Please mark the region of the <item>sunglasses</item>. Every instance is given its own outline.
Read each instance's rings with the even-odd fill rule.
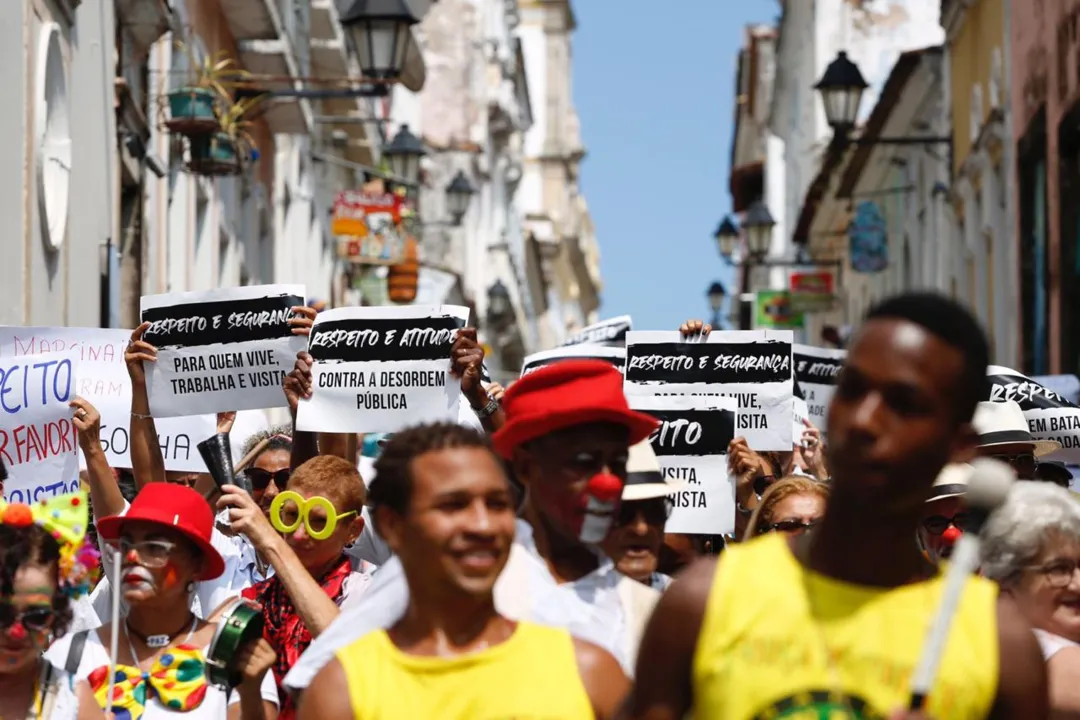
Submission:
[[[767,531],[776,531],[784,533],[790,533],[806,531],[814,527],[818,522],[818,520],[805,521],[797,519],[790,519],[773,523],[767,526]]]
[[[669,517],[674,505],[669,498],[663,497],[645,500],[631,501],[625,501],[621,503],[617,522],[617,526],[626,526],[635,522],[639,511],[648,525],[664,525]]]
[[[1012,455],[992,455],[991,458],[1010,465],[1021,479],[1034,479],[1036,472],[1038,463],[1034,453],[1023,453]]]
[[[950,525],[953,525],[962,531],[968,532],[974,529],[973,518],[968,512],[961,512],[951,517],[947,517],[938,515],[929,517],[922,521],[922,526],[930,533],[934,535],[942,535]]]
[[[244,472],[251,482],[254,489],[259,490],[265,490],[269,485],[272,480],[279,489],[284,489],[290,477],[291,470],[286,468],[272,472],[259,468],[249,468]]]
[[[20,612],[11,603],[0,603],[0,629],[7,629],[18,623],[28,630],[33,631],[42,631],[47,630],[51,627],[55,614],[51,607],[32,607]]]

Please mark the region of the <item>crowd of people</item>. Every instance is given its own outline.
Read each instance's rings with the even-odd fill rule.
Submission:
[[[460,380],[464,411],[459,422],[424,423],[381,438],[295,430],[298,403],[313,393],[311,356],[302,352],[282,385],[294,422],[241,440],[242,458],[219,484],[212,474],[167,471],[148,398],[145,368],[158,354],[137,327],[124,354],[132,386],[130,471],[111,469],[100,442],[101,415],[85,398],[72,400],[73,419],[85,461],[84,490],[31,507],[0,502],[0,718],[140,718],[465,719],[902,718],[1039,720],[1080,714],[1080,507],[1059,467],[1043,459],[1061,447],[1034,439],[1017,404],[985,402],[989,351],[985,334],[965,308],[934,294],[904,294],[871,309],[850,345],[822,433],[809,422],[790,452],[758,452],[737,436],[726,454],[736,496],[733,534],[693,535],[664,532],[680,482],[666,476],[650,442],[658,421],[628,405],[620,370],[600,360],[565,360],[537,370],[502,388],[485,380],[475,329],[458,331],[449,371]],[[980,534],[981,571],[965,580],[926,704],[912,702],[911,679],[944,592],[946,563],[964,532]],[[1018,479],[1001,507],[985,519],[963,502],[980,456],[1008,465]],[[316,311],[295,309],[293,333],[307,335]],[[690,320],[679,329],[687,338],[708,335],[712,327]],[[236,414],[222,413],[217,431],[230,433]]]

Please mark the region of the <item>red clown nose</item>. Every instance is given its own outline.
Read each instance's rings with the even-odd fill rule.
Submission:
[[[624,486],[623,481],[617,477],[609,473],[601,473],[592,477],[587,484],[587,493],[601,502],[609,503],[614,502],[620,497]]]
[[[12,640],[19,641],[25,640],[27,636],[27,631],[21,622],[16,622],[8,629],[7,634]]]
[[[963,532],[954,525],[950,525],[942,534],[942,538],[947,544],[951,545],[957,543]]]

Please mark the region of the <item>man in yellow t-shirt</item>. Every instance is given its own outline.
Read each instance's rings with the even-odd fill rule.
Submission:
[[[508,558],[515,532],[515,504],[504,471],[484,436],[453,423],[414,427],[394,435],[383,449],[369,495],[378,531],[401,561],[411,597],[404,616],[389,629],[372,632],[338,651],[335,659],[317,674],[301,700],[300,720],[353,717],[365,720],[415,720],[422,717],[446,720],[583,720],[612,718],[630,686],[615,657],[597,646],[572,638],[566,630],[511,620],[496,613],[492,589]]]
[[[729,548],[720,560],[706,559],[687,569],[660,600],[642,639],[637,677],[626,716],[633,720],[681,720],[687,712],[713,720],[753,720],[768,718],[903,718],[1036,720],[1048,717],[1046,675],[1038,643],[1012,602],[984,578],[968,579],[945,643],[942,661],[923,714],[909,712],[910,681],[942,594],[943,579],[918,550],[914,537],[929,489],[944,465],[973,458],[978,438],[971,424],[976,404],[987,395],[988,343],[976,320],[955,302],[934,294],[914,293],[890,298],[871,310],[850,348],[828,412],[828,464],[832,474],[832,492],[825,515],[813,532],[795,539],[772,534]]]

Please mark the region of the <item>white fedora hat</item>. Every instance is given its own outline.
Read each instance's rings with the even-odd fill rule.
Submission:
[[[990,448],[998,446],[1021,444],[1029,444],[1033,446],[1033,454],[1038,457],[1049,454],[1061,449],[1060,443],[1052,440],[1037,440],[1031,435],[1027,421],[1020,406],[1014,401],[995,402],[986,401],[978,403],[973,420],[973,425],[979,436],[979,448]]]
[[[953,463],[945,466],[936,478],[927,498],[927,502],[965,495],[971,476],[974,469],[972,465],[965,463]]]
[[[670,481],[665,480],[658,460],[648,438],[630,447],[627,462],[627,479],[621,498],[625,502],[637,501],[665,497],[687,486],[685,481]]]

